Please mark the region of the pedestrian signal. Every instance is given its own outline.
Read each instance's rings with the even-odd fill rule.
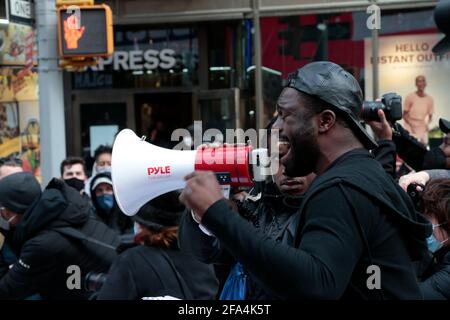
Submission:
[[[106,57],[112,55],[114,49],[113,40],[113,34],[112,11],[107,5],[84,6],[67,6],[58,8],[58,30],[59,50],[61,58],[65,59],[69,58],[86,57]]]

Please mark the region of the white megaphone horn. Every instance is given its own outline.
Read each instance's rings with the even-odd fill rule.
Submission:
[[[255,165],[251,168],[249,164],[258,162],[267,163],[267,149],[258,149],[254,150],[249,146],[224,146],[217,148],[206,148],[190,151],[184,151],[174,150],[158,147],[141,139],[130,129],[124,129],[117,136],[114,142],[112,154],[112,178],[114,193],[119,207],[125,214],[132,216],[147,202],[158,196],[168,192],[184,188],[186,184],[183,177],[196,170],[210,170],[215,172],[220,183],[235,186],[252,186],[254,180],[263,180],[262,170],[255,171]],[[256,158],[265,160],[255,160]]]

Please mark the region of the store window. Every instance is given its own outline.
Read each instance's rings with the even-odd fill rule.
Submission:
[[[275,111],[277,98],[281,91],[283,80],[287,78],[288,74],[308,63],[313,61],[328,60],[339,64],[352,74],[364,88],[364,37],[370,37],[370,32],[357,32],[361,27],[357,22],[366,12],[345,13],[315,14],[310,15],[279,17],[267,17],[261,19],[261,30],[262,46],[264,118],[266,123],[270,120]]]
[[[208,49],[209,79],[208,89],[219,89],[236,87],[240,85],[240,80],[244,72],[244,58],[246,47],[244,28],[240,22],[215,22],[207,25]]]
[[[436,28],[433,16],[433,7],[424,9],[402,10],[385,10],[381,12],[381,25],[378,54],[379,76],[378,82],[380,95],[389,92],[395,92],[401,95],[403,99],[403,118],[400,122],[405,128],[423,143],[431,147],[439,145],[442,141],[442,133],[438,126],[439,118],[450,119],[450,110],[447,103],[448,99],[448,84],[450,80],[450,54],[440,55],[433,54],[432,48],[443,36]],[[366,86],[366,98],[373,99],[372,86],[372,69],[371,42],[366,40],[365,44]]]
[[[115,27],[115,51],[112,57],[102,59],[100,64],[96,67],[80,73],[73,73],[73,89],[123,88],[139,88],[190,87],[198,85],[198,28],[192,27],[155,28],[143,27],[129,27]]]
[[[264,117],[266,123],[275,112],[275,104],[283,82],[291,72],[312,61],[328,60],[338,64],[355,76],[360,84],[366,99],[380,98],[373,96],[372,61],[372,32],[366,27],[367,13],[364,11],[279,17],[266,17],[261,19]],[[445,107],[446,84],[450,79],[449,55],[435,57],[431,50],[441,37],[436,28],[433,17],[433,8],[421,8],[423,9],[393,10],[382,10],[378,55],[379,69],[379,95],[389,92],[397,92],[406,100],[407,95],[417,90],[415,83],[418,76],[422,75],[426,78],[428,91],[434,102],[434,113],[429,124],[430,130],[437,128],[438,117],[450,118],[450,109]],[[247,124],[252,125],[255,119],[252,103],[247,115]],[[254,80],[250,77],[249,91],[254,85]]]

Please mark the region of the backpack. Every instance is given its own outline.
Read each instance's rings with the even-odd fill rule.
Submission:
[[[121,243],[120,237],[116,233],[103,223],[93,218],[89,218],[87,222],[81,228],[67,227],[61,227],[51,229],[64,236],[79,243],[91,254],[102,261],[102,264],[110,266],[119,253],[117,251]]]

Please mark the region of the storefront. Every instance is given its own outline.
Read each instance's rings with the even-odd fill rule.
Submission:
[[[38,74],[36,68],[36,53],[35,34],[32,5],[31,1],[20,1],[9,0],[0,2],[0,12],[4,13],[0,25],[0,157],[16,157],[22,160],[24,169],[33,172],[39,179],[40,175],[40,128],[38,94]]]
[[[166,147],[172,147],[171,132],[177,128],[187,128],[192,124],[194,119],[202,119],[205,129],[212,128],[224,129],[240,126],[237,106],[241,104],[241,93],[239,79],[243,78],[242,71],[249,67],[251,55],[245,51],[251,50],[251,41],[236,41],[250,35],[249,30],[245,35],[245,29],[251,28],[241,20],[234,21],[202,22],[164,25],[115,25],[115,51],[113,56],[107,59],[103,59],[99,65],[84,72],[65,73],[66,102],[69,106],[67,114],[68,154],[82,154],[89,161],[97,145],[101,143],[111,144],[115,133],[125,127],[132,128],[139,135],[145,135],[153,143]],[[246,62],[244,56],[250,57]]]
[[[251,1],[136,1],[107,1],[115,15],[115,54],[93,70],[65,75],[66,124],[68,154],[82,154],[88,159],[98,143],[111,143],[115,132],[125,127],[132,128],[139,134],[162,145],[170,146],[170,134],[173,129],[187,127],[195,120],[203,120],[203,130],[212,127],[220,129],[240,127],[245,129],[255,127],[258,114],[262,115],[262,123],[267,122],[275,110],[276,98],[288,73],[311,61],[327,59],[341,64],[359,80],[367,98],[372,98],[372,81],[379,83],[379,92],[396,91],[403,95],[407,94],[405,90],[414,89],[414,80],[409,84],[389,83],[393,73],[381,59],[384,54],[387,39],[408,35],[412,47],[427,38],[430,43],[440,37],[434,25],[432,10],[437,1],[414,1],[410,0],[376,1],[381,9],[381,29],[379,33],[379,79],[372,80],[371,49],[373,32],[366,27],[368,1],[273,1],[269,0]],[[262,91],[260,95],[255,94],[255,69],[259,67],[256,58],[259,54],[261,58]],[[254,40],[253,13],[260,14],[261,43]],[[398,74],[414,68],[428,68],[417,64],[404,66]],[[436,113],[443,117],[448,111],[436,104]],[[442,72],[449,66],[445,59],[439,68]],[[430,90],[440,85],[430,83]]]

